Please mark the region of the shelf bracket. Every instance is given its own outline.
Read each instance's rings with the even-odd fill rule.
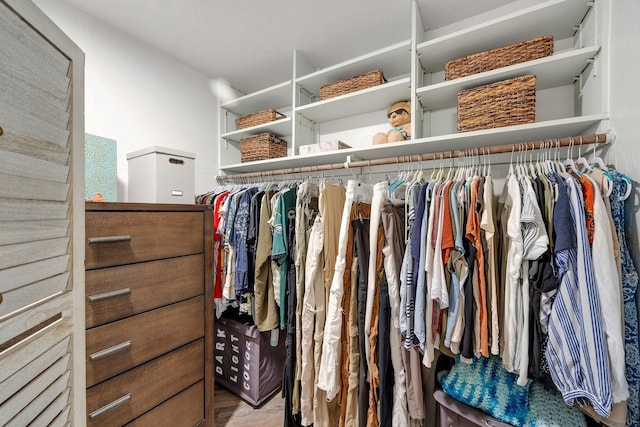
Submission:
[[[578,98],[581,98],[583,93],[582,88],[582,74],[578,75],[573,77],[573,84],[578,83]]]
[[[310,103],[313,102],[314,102],[314,97],[313,93],[312,93],[303,86],[298,84],[300,97],[302,97],[302,95],[305,95]]]
[[[597,68],[596,64],[597,56],[594,56],[594,57],[586,59],[587,64],[592,66],[593,77],[597,77]]]
[[[346,159],[344,163],[344,167],[345,169],[349,169],[350,168],[350,164],[352,160],[351,159],[351,155],[347,155]]]

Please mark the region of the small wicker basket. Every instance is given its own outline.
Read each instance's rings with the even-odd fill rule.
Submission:
[[[281,119],[286,118],[284,114],[280,113],[274,109],[268,109],[247,115],[241,116],[236,119],[236,129],[241,129],[259,125],[262,124]]]
[[[458,131],[462,132],[530,123],[535,122],[536,92],[536,75],[528,75],[521,77],[515,78],[461,91],[457,97]]]
[[[474,54],[453,60],[446,63],[445,68],[445,79],[450,80],[495,69],[552,55],[554,48],[553,36],[543,36],[487,51]]]
[[[374,70],[359,75],[344,79],[321,86],[320,91],[320,99],[323,100],[354,92],[379,85],[384,84],[386,80],[381,70]]]
[[[249,136],[241,139],[240,145],[241,163],[283,157],[287,156],[287,141],[277,137],[275,135],[268,133],[263,133],[255,135]]]

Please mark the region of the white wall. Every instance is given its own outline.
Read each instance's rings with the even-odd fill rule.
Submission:
[[[88,133],[117,140],[118,196],[119,201],[127,201],[127,189],[128,173],[126,154],[153,145],[174,148],[196,154],[195,167],[195,194],[206,192],[214,186],[216,173],[217,101],[209,88],[209,77],[148,46],[72,7],[60,0],[34,0],[35,4],[47,14],[85,53],[85,129]]]
[[[36,4],[82,48],[86,55],[86,132],[114,139],[118,141],[118,158],[119,200],[126,200],[127,165],[126,153],[151,145],[167,146],[196,153],[196,193],[205,192],[213,186],[216,172],[217,106],[215,98],[208,89],[208,77],[69,6],[60,0],[33,0]],[[607,152],[605,160],[613,164],[636,182],[640,179],[640,81],[637,77],[638,61],[637,49],[640,44],[640,33],[637,29],[636,17],[640,16],[640,3],[635,0],[603,0],[611,3],[609,45],[602,51],[609,52],[609,94],[610,128],[617,138]],[[637,265],[640,265],[640,235],[636,224],[640,219],[640,194],[637,190],[628,203],[629,243]]]

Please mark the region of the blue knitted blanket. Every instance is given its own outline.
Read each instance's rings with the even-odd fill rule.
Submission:
[[[517,381],[517,375],[508,372],[502,367],[501,360],[497,355],[487,358],[482,357],[473,359],[472,363],[463,363],[457,358],[456,363],[450,371],[442,371],[438,375],[443,391],[454,398],[468,405],[479,409],[499,420],[518,426],[530,427],[575,426],[587,426],[584,417],[581,411],[565,404],[561,397],[552,395],[545,391],[542,386],[529,380],[525,386],[518,386]]]

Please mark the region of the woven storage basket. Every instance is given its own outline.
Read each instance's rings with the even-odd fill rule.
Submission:
[[[321,86],[320,91],[320,99],[323,100],[335,97],[357,91],[383,84],[386,80],[381,70],[374,70],[359,75],[344,79]]]
[[[252,114],[241,116],[236,119],[236,129],[241,129],[262,124],[281,119],[286,118],[285,115],[278,112],[274,109],[268,109],[266,110],[260,111]]]
[[[459,132],[501,127],[535,122],[536,78],[535,74],[515,78],[461,91],[457,96],[458,128]]]
[[[445,79],[450,80],[503,67],[544,57],[552,55],[554,47],[553,36],[544,36],[497,48],[484,52],[474,54],[450,61],[445,66]]]
[[[264,133],[256,135],[250,136],[241,139],[240,146],[241,158],[241,162],[248,162],[283,157],[287,156],[287,141],[281,139],[270,133]]]

